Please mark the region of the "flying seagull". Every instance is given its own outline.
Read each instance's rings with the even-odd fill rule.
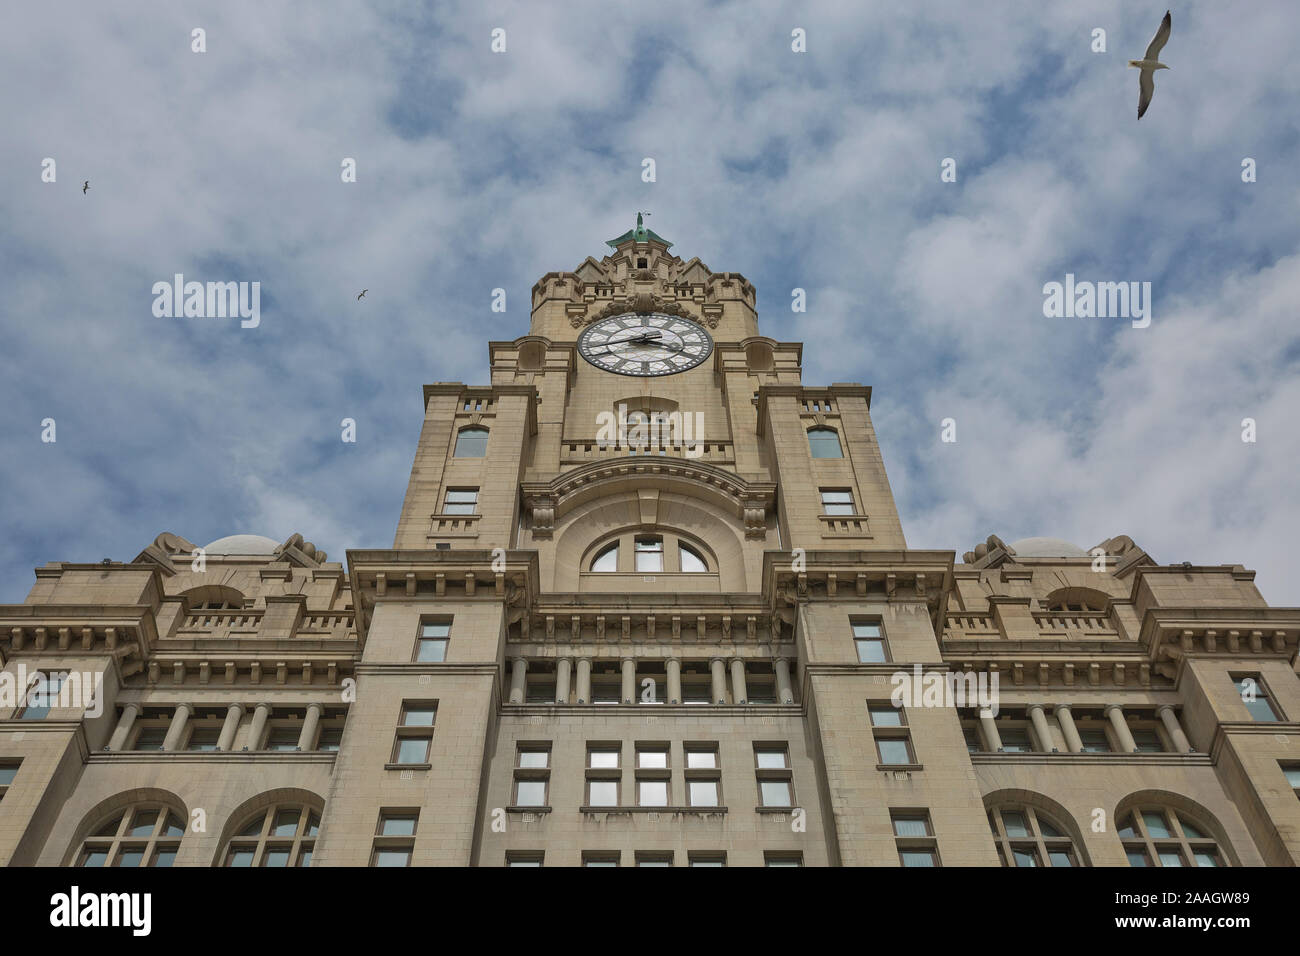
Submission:
[[[1161,69],[1169,69],[1168,65],[1158,62],[1158,55],[1169,39],[1171,28],[1171,13],[1167,11],[1159,27],[1151,41],[1142,60],[1130,60],[1127,65],[1140,69],[1140,91],[1138,111],[1138,119],[1140,120],[1148,108],[1154,92],[1154,71]]]
[[[357,300],[360,300],[368,291],[368,289],[364,289],[357,297]]]
[[[85,194],[89,187],[89,183],[88,180],[84,181],[83,188],[83,195]]]

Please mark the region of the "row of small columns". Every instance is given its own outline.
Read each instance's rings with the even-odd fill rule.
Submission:
[[[1162,704],[1156,709],[1177,753],[1189,753],[1192,749],[1189,742],[1178,721],[1172,705]],[[1138,750],[1120,705],[1107,704],[1104,711],[1120,743],[1123,752],[1132,753]],[[1054,715],[1057,720],[1069,752],[1082,753],[1083,746],[1072,716],[1070,705],[1059,704],[1054,707]],[[1046,746],[1052,739],[1043,704],[1033,703],[1027,707],[1031,722],[1040,741]],[[979,718],[987,748],[993,752],[999,751],[1002,745],[995,719],[989,711],[982,711]]]
[[[163,743],[163,751],[175,751],[179,749],[186,727],[196,708],[192,703],[182,702],[177,705]],[[127,703],[109,742],[109,751],[123,751],[133,725],[139,714],[139,704]],[[216,748],[218,751],[229,751],[246,710],[243,704],[236,703],[229,705]],[[311,750],[323,709],[320,703],[310,703],[306,709],[306,716],[297,747],[302,750]],[[272,708],[269,703],[259,703],[255,709],[248,739],[255,742],[261,739]]]
[[[526,700],[526,678],[528,662],[525,657],[512,658],[511,686],[508,703],[521,704]],[[793,699],[789,662],[784,656],[773,659],[778,702],[792,705]],[[726,704],[726,661],[718,656],[710,660],[711,684],[711,699],[718,704]],[[623,703],[634,703],[637,696],[636,675],[637,661],[633,658],[623,658],[621,662],[621,698]],[[556,666],[556,703],[567,703],[570,695],[572,663],[571,658],[558,658]],[[743,703],[748,702],[744,658],[730,658],[730,669],[734,702]],[[682,701],[680,660],[670,657],[665,663],[667,682],[668,704],[678,704]],[[591,659],[579,658],[576,662],[578,703],[588,703],[591,698]]]

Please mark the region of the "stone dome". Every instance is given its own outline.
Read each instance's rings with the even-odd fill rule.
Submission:
[[[1047,537],[1030,537],[1010,543],[1010,547],[1017,557],[1089,557],[1088,553],[1085,549],[1059,538]]]
[[[218,539],[205,546],[203,550],[208,554],[223,555],[273,555],[281,543],[267,537],[253,534],[235,534]]]

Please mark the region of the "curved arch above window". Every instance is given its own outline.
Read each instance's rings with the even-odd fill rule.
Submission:
[[[1110,596],[1100,590],[1084,587],[1068,587],[1058,589],[1048,594],[1041,602],[1045,610],[1062,612],[1067,611],[1105,613],[1110,605]]]
[[[1131,867],[1218,867],[1230,865],[1207,823],[1197,822],[1190,813],[1161,804],[1143,802],[1117,818],[1117,831]]]
[[[1003,803],[989,807],[988,813],[991,830],[1003,865],[1011,867],[1075,867],[1087,865],[1070,834],[1070,828],[1045,810],[1027,804]]]
[[[489,429],[478,426],[468,426],[459,430],[455,444],[454,457],[468,458],[486,457]]]
[[[590,572],[605,573],[617,572],[618,568],[618,560],[619,542],[615,541],[601,549],[592,560],[589,568]]]
[[[843,454],[838,433],[835,429],[826,427],[815,427],[807,430],[811,458],[834,459],[842,458]]]
[[[117,810],[94,826],[84,840],[75,862],[78,867],[169,867],[173,865],[185,828],[185,815],[167,804],[153,802],[135,804]]]
[[[188,589],[181,592],[181,596],[188,599],[191,610],[242,610],[245,603],[245,597],[241,591],[227,585],[211,584]]]

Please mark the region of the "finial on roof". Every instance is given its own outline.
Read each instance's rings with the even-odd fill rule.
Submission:
[[[638,211],[635,228],[614,239],[607,241],[607,245],[615,249],[624,242],[631,241],[638,242],[655,241],[660,243],[666,248],[670,248],[673,244],[644,226],[644,221],[643,217],[652,215],[648,212]]]

